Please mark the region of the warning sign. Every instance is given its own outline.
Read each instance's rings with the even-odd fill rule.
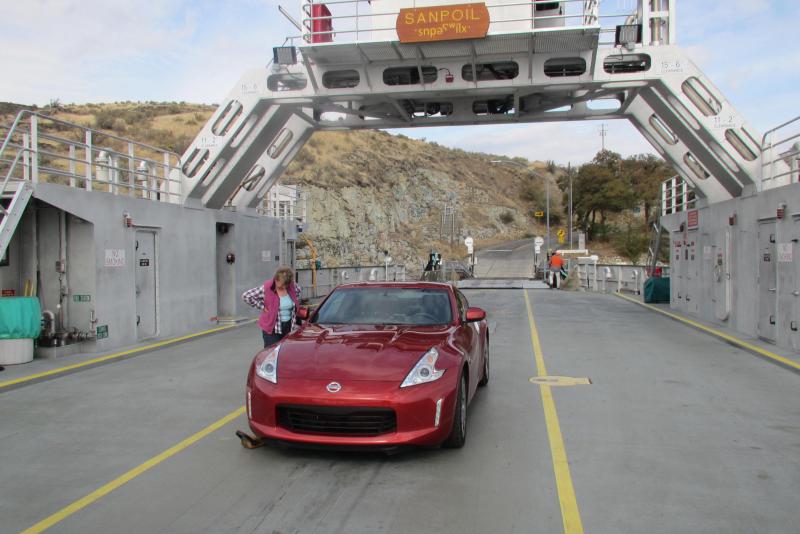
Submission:
[[[777,248],[778,262],[785,263],[791,263],[793,260],[793,243],[789,242],[790,243],[781,243],[777,244]]]
[[[105,267],[117,268],[125,266],[125,249],[105,249]]]
[[[687,212],[687,228],[691,229],[698,228],[699,224],[699,210],[692,210]]]

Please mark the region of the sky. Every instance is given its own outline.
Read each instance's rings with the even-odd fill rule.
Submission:
[[[246,70],[265,65],[271,57],[272,48],[298,32],[277,12],[279,3],[292,13],[299,12],[299,4],[289,0],[161,0],[146,2],[111,0],[0,0],[0,101],[44,105],[56,98],[63,103],[131,101],[175,101],[220,103]],[[677,0],[677,42],[757,131],[764,131],[800,113],[800,47],[797,42],[800,2],[794,0]],[[435,141],[446,146],[536,160],[580,164],[590,160],[601,147],[600,125],[607,127],[606,148],[628,155],[654,150],[626,120],[616,121],[431,128],[402,130],[403,135]],[[635,0],[603,0],[600,12],[629,10]]]

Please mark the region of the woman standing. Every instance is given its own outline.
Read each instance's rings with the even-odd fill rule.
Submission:
[[[258,323],[262,330],[265,348],[278,342],[291,331],[295,323],[301,292],[300,287],[294,283],[293,271],[288,267],[279,267],[275,273],[272,279],[267,281],[261,286],[255,287],[243,293],[242,298],[249,305],[261,311]]]

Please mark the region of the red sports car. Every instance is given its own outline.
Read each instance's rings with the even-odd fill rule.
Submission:
[[[446,283],[417,283],[359,283],[340,286],[333,291],[313,314],[302,308],[299,315],[307,320],[303,327],[255,356],[247,379],[246,404],[250,428],[259,438],[294,444],[392,448],[407,445],[462,447],[466,437],[467,408],[478,387],[487,384],[489,377],[489,335],[485,311],[470,307],[463,294]]]

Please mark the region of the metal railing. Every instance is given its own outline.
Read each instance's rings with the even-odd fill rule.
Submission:
[[[302,224],[306,222],[307,218],[307,209],[308,193],[302,190],[300,186],[296,185],[291,185],[275,184],[267,193],[264,197],[263,205],[258,211],[263,215],[274,218],[297,221]]]
[[[312,283],[312,269],[296,269],[297,281],[301,288],[303,298],[310,299],[324,297],[336,287],[343,284],[364,281],[406,281],[406,271],[404,265],[375,265],[371,266],[349,267],[321,268],[316,270],[317,282],[315,287]]]
[[[770,185],[782,178],[786,178],[781,182],[794,183],[800,181],[800,115],[766,132],[763,136],[761,142],[761,174],[762,186]]]
[[[179,155],[150,145],[28,110],[20,111],[11,127],[0,126],[0,136],[5,137],[0,152],[0,174],[3,193],[11,181],[50,182],[90,191],[102,191],[114,194],[178,204],[182,202]]]
[[[384,0],[376,2],[369,0],[333,0],[329,1],[301,0],[302,39],[304,43],[317,44],[335,42],[388,41],[397,41],[395,22],[401,8],[416,7],[412,0]],[[550,0],[487,0],[486,5],[491,17],[489,34],[570,28],[599,28],[601,33],[614,35],[617,25],[639,23],[639,10],[635,8],[625,12],[601,13],[601,0],[563,0],[557,3]],[[614,44],[613,38],[600,44]],[[556,9],[546,9],[557,4]]]
[[[679,176],[675,176],[662,182],[661,187],[661,215],[663,216],[692,209],[695,207],[696,199],[693,189]]]
[[[590,258],[579,258],[572,268],[570,272],[577,276],[579,287],[587,291],[600,292],[629,292],[637,294],[642,293],[647,275],[647,269],[643,266],[626,264],[622,265],[594,263]],[[662,269],[662,276],[667,277],[670,271],[665,265]]]

